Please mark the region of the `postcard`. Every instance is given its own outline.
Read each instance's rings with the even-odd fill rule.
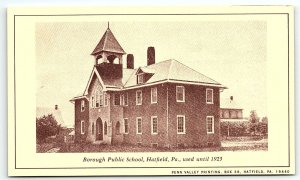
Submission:
[[[293,6],[173,7],[57,7],[47,8],[11,7],[7,9],[8,83],[8,176],[84,176],[191,175],[280,175],[295,174],[294,90],[294,11]]]

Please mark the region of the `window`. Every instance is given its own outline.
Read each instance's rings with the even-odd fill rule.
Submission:
[[[83,119],[81,122],[81,134],[84,134],[85,132],[85,123]]]
[[[107,93],[104,93],[104,106],[108,106],[108,98],[109,98]]]
[[[157,134],[158,132],[158,120],[157,116],[152,116],[151,119],[151,133],[153,134]]]
[[[100,100],[99,98],[99,103],[101,107],[104,105],[103,100],[103,94],[101,92],[99,96]]]
[[[157,88],[155,87],[153,88],[151,88],[151,103],[157,103]]]
[[[81,112],[85,110],[85,101],[83,100],[81,100]]]
[[[137,123],[136,122],[137,129],[137,134],[142,134],[142,118],[139,117],[136,119]]]
[[[94,135],[94,123],[92,123],[92,135]]]
[[[121,122],[117,121],[116,126],[116,134],[120,134],[120,123]]]
[[[96,98],[96,107],[99,107],[100,104],[99,103],[100,100],[98,91],[97,90],[95,94]]]
[[[95,102],[94,96],[93,95],[91,98],[91,106],[93,109]]]
[[[178,115],[177,118],[177,134],[185,134],[185,116],[181,115]]]
[[[138,74],[137,76],[137,80],[138,84],[140,84],[144,82],[144,78],[143,74]]]
[[[213,104],[213,89],[206,89],[206,103],[209,104]]]
[[[127,106],[128,104],[128,93],[125,93],[121,95],[121,105]]]
[[[124,120],[124,130],[127,135],[129,131],[128,130],[128,119],[126,117]]]
[[[158,148],[158,143],[151,143],[152,148]]]
[[[142,105],[142,92],[143,91],[140,90],[136,91],[136,105]]]
[[[177,102],[185,102],[185,90],[183,86],[176,86],[176,98]]]
[[[120,105],[120,94],[114,94],[114,105]]]
[[[123,98],[123,105],[127,106],[128,104],[128,93],[124,93]]]
[[[107,135],[107,124],[105,120],[104,127],[104,135]]]
[[[206,118],[207,130],[207,134],[213,134],[214,132],[214,117],[212,116],[207,116]]]

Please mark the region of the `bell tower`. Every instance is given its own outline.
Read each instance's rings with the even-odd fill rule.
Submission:
[[[122,58],[124,54],[127,54],[125,52],[119,43],[110,29],[108,21],[108,26],[106,31],[105,32],[97,45],[91,54],[92,55],[94,56],[95,61],[95,65],[99,71],[102,76],[109,78],[118,78],[122,77]]]

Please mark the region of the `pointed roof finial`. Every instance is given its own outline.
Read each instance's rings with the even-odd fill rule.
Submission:
[[[110,29],[109,26],[109,20],[108,23],[108,29]]]

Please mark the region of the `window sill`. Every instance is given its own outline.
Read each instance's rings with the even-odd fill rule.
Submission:
[[[214,134],[214,132],[207,132],[207,134]]]
[[[176,102],[185,102],[185,100],[181,101],[182,100],[176,100]]]
[[[177,134],[187,134],[184,132],[179,132],[181,133],[177,132]]]

